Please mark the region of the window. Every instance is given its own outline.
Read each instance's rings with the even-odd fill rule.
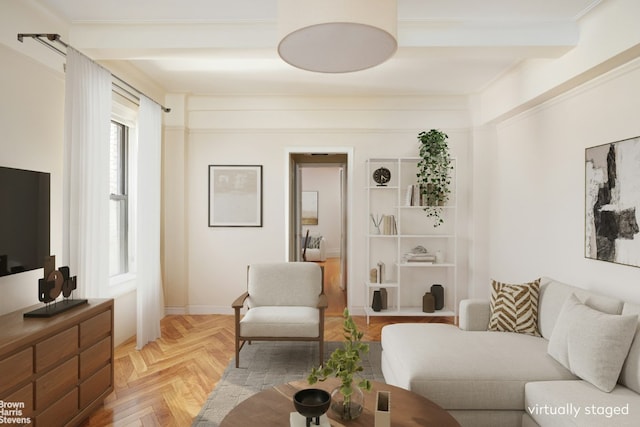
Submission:
[[[128,145],[129,127],[115,121],[111,121],[110,144],[110,205],[109,210],[110,214],[109,221],[109,269],[110,277],[121,275],[129,272],[129,244],[128,240],[129,216],[128,171]]]

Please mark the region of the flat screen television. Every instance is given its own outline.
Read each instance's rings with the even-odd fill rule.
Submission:
[[[0,167],[0,277],[44,267],[44,258],[50,255],[50,173]]]

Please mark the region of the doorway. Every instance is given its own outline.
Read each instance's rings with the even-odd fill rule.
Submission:
[[[349,228],[348,230],[349,202],[348,195],[349,157],[347,153],[331,152],[319,152],[289,153],[289,207],[290,219],[288,229],[289,250],[288,255],[289,261],[307,261],[320,263],[324,270],[324,289],[329,301],[327,315],[341,315],[348,302],[349,289],[348,268]]]

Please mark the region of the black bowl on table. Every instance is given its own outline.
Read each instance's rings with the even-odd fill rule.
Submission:
[[[306,427],[310,427],[312,421],[315,417],[315,424],[319,425],[320,417],[329,409],[331,401],[331,395],[326,391],[318,389],[304,389],[295,393],[293,400],[294,406],[298,413],[299,413],[306,418]]]

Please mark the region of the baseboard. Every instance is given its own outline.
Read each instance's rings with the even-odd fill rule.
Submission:
[[[190,314],[194,315],[215,314],[220,314],[231,315],[235,313],[231,307],[217,306],[190,305],[188,306],[165,306],[165,315],[186,315]]]
[[[233,315],[234,311],[231,307],[221,306],[199,305],[190,305],[188,306],[165,306],[165,315],[201,315],[212,314]],[[357,316],[365,316],[366,314],[363,306],[350,307],[350,314]],[[246,310],[242,309],[243,313]]]
[[[234,311],[232,307],[228,306],[222,306],[200,305],[188,305],[186,314],[198,315],[209,314],[214,314],[233,315]]]
[[[187,314],[187,310],[186,307],[182,306],[165,306],[165,315],[182,315]]]

